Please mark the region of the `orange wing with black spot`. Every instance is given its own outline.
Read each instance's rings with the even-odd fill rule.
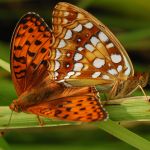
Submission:
[[[47,77],[48,59],[49,59],[50,47],[52,43],[52,36],[51,31],[47,25],[42,18],[38,15],[34,13],[26,13],[28,14],[24,15],[18,23],[14,32],[11,43],[11,69],[12,77],[18,96],[26,90],[29,89],[39,83],[46,75]]]
[[[82,96],[70,96],[53,100],[48,101],[44,101],[41,103],[27,108],[27,112],[29,112],[44,117],[57,119],[69,121],[77,121],[86,122],[99,121],[107,119],[108,115],[107,113],[101,105],[99,100],[96,95],[96,93],[91,93],[93,92],[89,93],[88,93]]]

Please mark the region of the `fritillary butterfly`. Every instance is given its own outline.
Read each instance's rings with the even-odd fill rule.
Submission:
[[[90,14],[82,9],[67,3],[60,2],[55,7],[53,13],[53,22],[52,20],[53,27],[52,32],[41,18],[37,15],[33,13],[29,13],[21,19],[17,26],[12,39],[12,44],[11,48],[12,52],[11,57],[11,63],[12,77],[19,97],[18,100],[13,102],[10,107],[12,110],[33,113],[40,116],[51,118],[55,118],[72,121],[80,121],[87,122],[99,120],[103,120],[107,118],[107,114],[100,104],[95,90],[93,86],[97,85],[109,92],[109,97],[112,99],[127,96],[138,87],[143,87],[146,85],[148,78],[148,74],[134,74],[133,66],[130,59],[121,44],[109,30],[109,29],[98,20]]]
[[[22,112],[32,113],[41,116],[71,121],[91,122],[92,121],[103,120],[107,118],[107,114],[101,105],[99,100],[97,96],[97,92],[94,87],[67,87],[62,83],[57,83],[52,77],[51,79],[49,69],[53,66],[48,62],[52,55],[55,51],[51,50],[54,38],[51,31],[42,18],[38,15],[34,13],[29,13],[22,17],[17,26],[14,32],[11,43],[11,72],[13,81],[18,95],[18,99],[13,101],[9,108],[17,112],[24,111]]]
[[[142,88],[147,84],[148,80],[148,73],[134,73],[134,69],[130,59],[124,48],[116,38],[107,27],[93,16],[84,10],[72,5],[67,3],[61,2],[56,5],[53,12],[53,30],[55,41],[52,47],[52,52],[50,62],[51,79],[52,78],[59,82],[64,82],[74,86],[100,85],[100,87],[103,91],[103,89],[109,90],[109,98],[114,99],[124,97],[130,94],[137,88]]]

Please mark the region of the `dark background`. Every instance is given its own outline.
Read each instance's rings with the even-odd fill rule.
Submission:
[[[121,0],[83,0],[77,1],[73,0],[69,2],[85,9],[92,14],[102,21],[105,25],[109,27],[121,42],[127,51],[133,63],[134,67],[136,71],[145,71],[150,72],[150,0],[144,0],[141,1],[137,0]],[[94,150],[95,149],[112,150],[117,148],[121,148],[123,150],[135,150],[131,146],[98,129],[94,128],[90,126],[86,126],[74,127],[71,126],[67,127],[56,127],[44,129],[45,128],[22,130],[17,130],[6,133],[5,136],[6,139],[11,146],[13,150],[36,149],[34,150],[63,149],[90,149]],[[16,24],[22,15],[30,11],[38,13],[43,17],[46,22],[51,26],[51,18],[52,10],[55,5],[60,0],[0,0],[0,58],[8,62],[9,62],[9,55],[10,53],[9,46],[12,34]],[[0,105],[9,105],[16,96],[14,88],[12,84],[11,78],[9,73],[0,68]],[[142,123],[138,126],[135,122],[134,124],[128,124],[131,130],[139,134],[148,139],[150,139],[150,135],[149,128],[149,124]],[[149,85],[145,88],[149,91]]]

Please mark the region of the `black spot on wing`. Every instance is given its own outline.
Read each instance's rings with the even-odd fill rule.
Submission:
[[[43,47],[41,50],[41,53],[45,53],[46,51],[45,47],[44,49]]]
[[[28,50],[27,53],[30,57],[36,56],[35,55],[35,53]]]
[[[85,108],[80,108],[80,110],[85,110],[87,108],[83,107]]]
[[[28,39],[25,43],[25,45],[29,45],[30,47],[31,44]]]
[[[42,42],[40,40],[36,40],[35,43],[35,45],[40,45]]]
[[[69,115],[67,114],[63,116],[64,119],[68,118]]]
[[[23,28],[23,29],[27,29],[28,27],[28,25],[24,25]]]
[[[31,33],[33,32],[33,28],[29,28],[28,32]]]
[[[22,46],[14,46],[14,50],[22,50]]]
[[[34,69],[38,66],[36,64],[32,62],[31,65]]]
[[[60,110],[56,110],[55,112],[55,116],[56,116],[62,113],[62,111]]]
[[[71,107],[67,107],[66,110],[67,111],[69,112],[69,110],[70,112],[72,108]]]
[[[18,74],[25,73],[27,71],[25,69],[18,72],[15,72],[16,76]]]
[[[24,56],[20,57],[16,57],[14,54],[13,58],[14,60],[23,64],[26,64],[26,58]]]
[[[82,106],[82,104],[80,103],[75,106]]]

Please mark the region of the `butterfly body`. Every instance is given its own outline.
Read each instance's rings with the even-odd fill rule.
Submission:
[[[28,13],[22,17],[17,26],[13,35],[11,43],[11,64],[12,78],[19,98],[10,105],[10,109],[11,109],[17,112],[23,111],[24,112],[46,117],[70,121],[74,121],[89,122],[106,119],[108,115],[104,108],[102,106],[98,97],[98,93],[93,86],[99,85],[101,90],[108,93],[110,99],[123,97],[129,95],[139,84],[143,86],[146,84],[147,80],[139,80],[144,76],[134,74],[133,66],[129,57],[124,48],[107,27],[93,16],[82,9],[67,3],[60,2],[55,6],[52,17],[53,18],[52,25],[52,31],[47,25],[43,19],[38,15],[34,13]]]

